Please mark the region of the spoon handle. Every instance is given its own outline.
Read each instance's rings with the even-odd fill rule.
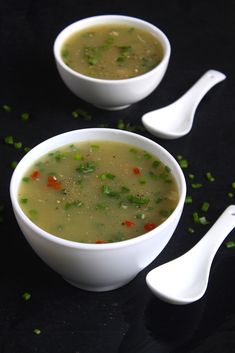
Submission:
[[[235,226],[235,205],[231,205],[225,209],[225,210],[217,220],[214,224],[204,236],[191,250],[197,252],[198,250],[202,256],[203,252],[207,253],[208,258],[208,262],[212,262],[213,259],[218,249],[224,240],[232,230]]]
[[[190,104],[193,104],[194,110],[195,111],[199,103],[205,95],[213,86],[222,81],[227,77],[222,73],[218,71],[214,70],[209,70],[203,74],[200,79],[196,81],[196,82],[181,98],[182,100],[186,100],[188,103],[190,100]]]

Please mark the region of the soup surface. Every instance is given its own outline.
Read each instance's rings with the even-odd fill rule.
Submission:
[[[97,78],[106,79],[122,79],[134,77],[140,75],[149,71],[159,64],[163,57],[163,49],[161,43],[149,32],[131,26],[117,24],[109,25],[95,26],[78,32],[70,36],[64,44],[61,54],[65,63],[74,70],[85,75]]]
[[[30,168],[22,179],[18,195],[20,204],[25,214],[37,225],[48,232],[62,238],[79,242],[96,243],[116,242],[132,238],[145,233],[160,225],[173,211],[178,201],[178,192],[176,184],[169,167],[145,151],[124,143],[104,141],[92,141],[84,143],[69,145],[45,155]]]

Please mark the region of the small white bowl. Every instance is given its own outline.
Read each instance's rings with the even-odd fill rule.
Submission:
[[[57,272],[67,281],[77,287],[92,291],[104,291],[111,290],[123,286],[134,278],[138,273],[152,262],[163,249],[170,239],[177,225],[181,215],[185,199],[186,191],[186,185],[184,176],[181,169],[176,161],[169,152],[156,143],[142,136],[126,131],[114,129],[105,129],[93,128],[67,132],[51,138],[39,144],[24,156],[15,169],[10,184],[10,192],[11,200],[16,219],[26,239],[41,259]],[[166,221],[154,229],[149,232],[132,239],[114,243],[104,244],[88,244],[75,242],[59,238],[43,230],[32,222],[24,213],[19,205],[18,196],[19,186],[23,177],[30,166],[42,156],[53,150],[68,144],[94,140],[106,140],[117,141],[130,144],[137,147],[145,150],[160,159],[161,161],[169,166],[176,180],[179,192],[179,201],[175,209]],[[82,233],[82,228],[77,230]]]
[[[70,25],[60,32],[55,41],[54,46],[54,55],[59,73],[62,79],[69,89],[76,95],[82,99],[94,105],[104,109],[113,110],[122,109],[147,97],[160,83],[167,69],[170,56],[171,49],[169,41],[164,33],[154,25],[140,19],[127,16],[115,15],[104,15],[100,16],[96,16],[80,20]],[[95,25],[106,24],[112,23],[125,24],[132,26],[148,31],[160,41],[163,47],[164,54],[161,63],[150,71],[142,75],[131,78],[119,80],[109,80],[94,78],[78,73],[67,66],[64,62],[61,54],[61,50],[66,39],[76,32]]]

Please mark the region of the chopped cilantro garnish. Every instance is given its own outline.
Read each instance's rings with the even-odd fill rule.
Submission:
[[[205,212],[207,212],[210,206],[211,205],[207,202],[203,202],[202,207],[201,205],[201,210]]]
[[[30,116],[31,115],[27,112],[23,112],[21,115],[21,120],[25,121],[29,120]]]
[[[41,334],[41,330],[37,328],[36,327],[33,331],[34,334],[36,335],[40,335]]]
[[[188,195],[187,195],[185,199],[185,204],[191,204],[193,200],[192,201],[192,196]]]
[[[4,140],[6,144],[14,145],[12,144],[14,144],[14,140],[12,135],[9,135],[5,137]]]
[[[211,182],[215,181],[215,179],[213,175],[212,176],[211,172],[207,172],[206,175],[207,180]]]
[[[3,103],[2,108],[5,112],[10,112],[12,109],[10,105],[4,104]]]
[[[23,298],[26,302],[27,301],[31,299],[31,294],[27,292],[26,292],[22,294],[22,300]]]
[[[225,242],[225,246],[228,248],[234,248],[235,246],[235,241],[230,240],[230,241]]]

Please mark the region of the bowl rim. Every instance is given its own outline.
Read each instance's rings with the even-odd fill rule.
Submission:
[[[186,193],[186,183],[184,175],[177,161],[166,149],[156,142],[144,136],[128,131],[109,128],[85,128],[65,132],[53,136],[41,142],[31,149],[18,163],[12,175],[10,182],[10,197],[15,215],[25,223],[29,229],[38,234],[43,238],[47,240],[66,247],[68,248],[81,249],[92,251],[103,250],[115,250],[119,248],[128,247],[137,244],[158,235],[154,233],[159,233],[170,224],[177,212],[182,209],[185,201]],[[30,166],[31,165],[42,156],[51,151],[76,141],[76,138],[73,138],[78,134],[84,134],[87,132],[91,132],[95,134],[96,132],[103,133],[118,134],[126,136],[131,136],[136,139],[144,142],[155,147],[165,155],[174,166],[179,182],[176,180],[179,192],[179,200],[174,210],[166,220],[157,227],[150,231],[133,238],[121,241],[110,243],[94,244],[96,243],[82,243],[58,237],[44,230],[31,221],[22,210],[19,204],[17,194],[20,182],[19,179]],[[41,152],[39,156],[32,158],[31,162],[21,171],[22,165],[27,162],[36,151],[47,144],[53,146],[53,141],[70,135],[73,137],[69,143],[60,143],[57,147],[47,148],[47,152]],[[137,143],[131,142],[130,144],[139,147]],[[104,141],[108,140],[104,135]],[[93,139],[86,139],[91,141]],[[86,140],[82,140],[83,143]]]
[[[161,67],[167,64],[169,60],[171,52],[171,46],[168,38],[164,32],[159,28],[155,25],[149,22],[139,18],[125,15],[117,15],[112,14],[108,15],[102,15],[92,16],[80,19],[70,24],[61,30],[56,37],[53,46],[53,52],[56,63],[62,67],[65,71],[78,78],[83,79],[89,82],[97,83],[110,84],[124,84],[127,82],[135,82],[153,75],[157,71],[161,70]],[[72,69],[66,65],[60,53],[64,42],[71,34],[79,31],[80,30],[75,28],[80,24],[88,23],[87,27],[95,26],[96,24],[89,22],[97,21],[97,25],[103,20],[107,20],[107,23],[115,20],[131,22],[131,23],[144,26],[147,29],[151,29],[152,34],[158,35],[157,36],[163,46],[164,52],[163,58],[159,64],[152,69],[140,75],[134,77],[122,79],[104,79],[92,77],[78,72]]]

